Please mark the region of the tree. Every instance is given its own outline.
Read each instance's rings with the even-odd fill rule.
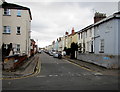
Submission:
[[[73,59],[75,58],[75,51],[78,51],[78,47],[77,43],[73,43],[75,42],[71,43],[71,54],[70,58]]]

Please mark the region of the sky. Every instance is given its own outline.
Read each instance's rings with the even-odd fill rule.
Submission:
[[[96,0],[98,1],[92,0],[84,0],[84,2],[81,0],[6,0],[7,2],[12,3],[18,4],[30,8],[32,14],[31,31],[31,38],[35,40],[37,43],[39,47],[44,47],[52,44],[52,42],[57,40],[57,38],[61,37],[65,34],[66,30],[70,34],[73,27],[74,27],[75,31],[76,32],[87,26],[88,26],[94,22],[93,18],[95,12],[106,13],[107,16],[109,16],[118,11],[118,0],[106,0],[104,3],[104,0]]]

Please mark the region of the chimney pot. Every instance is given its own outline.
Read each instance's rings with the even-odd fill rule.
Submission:
[[[95,23],[105,18],[106,18],[106,14],[101,13],[97,12],[96,11],[94,18],[94,23]]]

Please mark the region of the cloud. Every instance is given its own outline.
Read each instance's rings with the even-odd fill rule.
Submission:
[[[118,2],[120,0],[27,0],[27,2],[114,2]],[[25,0],[7,0],[5,1],[16,2],[26,2]]]
[[[16,1],[14,2],[19,2],[18,4],[28,7],[31,9],[32,17],[33,18],[31,26],[32,32],[31,37],[34,39],[38,39],[39,42],[38,42],[41,47],[43,47],[51,44],[53,40],[55,40],[59,37],[63,36],[66,31],[69,31],[67,32],[71,33],[72,26],[73,27],[75,28],[75,31],[78,31],[83,28],[93,23],[93,18],[94,14],[93,9],[97,10],[97,11],[106,13],[111,14],[117,9],[117,3],[106,3],[104,4],[103,2],[99,3],[94,3],[76,2],[65,2],[61,0],[60,2],[43,2],[39,1],[39,2],[36,0],[31,2],[27,2],[20,0],[15,0]],[[14,0],[6,0],[9,1],[14,1]],[[72,0],[67,0],[70,1]],[[53,1],[55,0],[51,0]],[[78,0],[74,0],[76,1]]]
[[[59,37],[63,36],[66,31],[68,31],[70,34],[71,32],[72,27],[74,27],[76,31],[80,31],[79,30],[87,25],[91,24],[93,20],[92,21],[92,16],[93,16],[91,12],[92,8],[93,7],[87,7],[83,9],[83,8],[79,6],[79,3],[51,3],[47,4],[43,3],[44,4],[40,3],[40,4],[33,3],[31,9],[33,14],[32,27],[33,32],[32,37],[36,39],[39,39],[41,42],[42,44],[42,40],[44,42],[49,42],[50,40],[52,44],[52,41],[57,39]],[[91,15],[91,20],[87,17],[90,17]],[[43,44],[44,47],[47,44]]]

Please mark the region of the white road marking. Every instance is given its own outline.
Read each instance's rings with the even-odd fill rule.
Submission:
[[[45,75],[41,75],[39,76],[35,76],[38,77],[47,77]]]
[[[59,75],[49,75],[49,77],[53,77],[51,76],[55,77],[53,76],[57,77]]]
[[[104,74],[101,73],[96,73],[93,75],[100,76]]]

